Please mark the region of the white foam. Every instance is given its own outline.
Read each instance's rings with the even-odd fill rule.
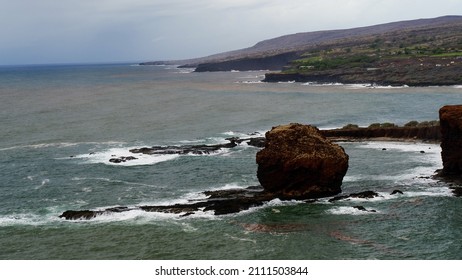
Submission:
[[[213,211],[197,211],[193,214],[181,218],[181,214],[158,212],[152,211],[154,212],[145,211],[141,209],[131,209],[131,210],[123,212],[104,213],[104,214],[96,216],[95,218],[88,220],[69,220],[69,222],[84,223],[101,223],[124,222],[130,222],[139,224],[143,224],[151,222],[160,221],[166,221],[173,222],[181,220],[198,219],[218,220],[222,218],[215,215]],[[186,226],[182,223],[181,225],[185,231],[194,231],[194,228],[190,226]]]
[[[260,80],[256,81],[248,80],[244,80],[246,81],[237,81],[234,83],[245,84],[263,84],[264,82]]]
[[[373,141],[362,144],[355,146],[358,148],[374,149],[379,150],[385,149],[390,150],[396,150],[406,152],[418,152],[423,151],[427,154],[436,154],[440,155],[441,151],[441,147],[437,144],[418,143],[410,142],[404,142],[382,141]]]
[[[178,71],[175,73],[182,74],[189,74],[194,72],[195,70],[195,68],[174,68]]]
[[[12,214],[8,215],[0,216],[0,227],[10,226],[25,225],[31,225],[36,226],[48,224],[60,221],[59,214],[50,214],[45,216],[41,215],[38,215],[30,213],[24,214]]]
[[[95,164],[98,163],[103,163],[108,165],[123,166],[151,165],[175,159],[180,156],[176,154],[170,155],[151,155],[139,153],[131,153],[129,150],[136,147],[127,147],[125,148],[112,148],[99,152],[92,153],[88,154],[83,154],[75,156],[74,158],[79,159],[85,160],[85,163]],[[112,159],[119,158],[122,157],[134,157],[137,158],[132,160],[128,160],[125,162],[117,163],[113,163],[108,160]]]
[[[334,207],[326,211],[328,212],[328,213],[336,215],[365,215],[376,214],[380,214],[380,212],[375,209],[369,208],[365,208],[369,211],[366,211],[360,210],[351,206],[337,206],[339,207]],[[377,212],[371,212],[371,210],[375,210]]]
[[[248,186],[240,186],[239,184],[235,183],[229,183],[217,188],[213,188],[212,191],[219,190],[225,190],[240,189],[244,189]]]
[[[370,88],[371,86],[371,84],[348,84],[346,85],[345,86],[352,89],[357,89]]]
[[[50,179],[43,179],[41,182],[41,184],[35,188],[36,190],[41,188],[50,182]]]
[[[338,86],[342,86],[345,84],[339,83],[325,83],[311,82],[308,82],[301,84],[307,86],[321,87]]]
[[[256,240],[252,239],[244,238],[240,237],[236,237],[229,234],[225,234],[225,236],[230,238],[231,239],[235,241],[244,242],[250,242],[256,244],[257,242]]]

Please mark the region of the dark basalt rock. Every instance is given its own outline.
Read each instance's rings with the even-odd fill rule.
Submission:
[[[209,154],[217,151],[224,148],[232,148],[238,145],[233,141],[229,142],[231,143],[212,145],[196,145],[174,146],[160,146],[146,147],[128,150],[132,153],[139,153],[151,155],[158,154],[193,154],[198,155]]]
[[[221,149],[230,149],[235,147],[244,142],[251,146],[258,147],[263,147],[265,143],[265,137],[258,137],[240,138],[234,137],[236,138],[227,138],[228,143],[212,145],[193,145],[171,146],[159,146],[147,147],[135,148],[128,151],[134,154],[161,155],[169,155],[174,154],[183,155],[187,154],[198,155],[207,155],[220,150]],[[113,158],[110,159],[109,162],[114,163],[124,163],[131,160],[136,160],[137,158],[133,156],[125,156],[117,157],[117,155],[112,155]]]
[[[109,162],[116,163],[123,163],[131,160],[135,160],[138,158],[131,156],[126,157],[122,156],[122,157],[115,158],[111,158],[109,161]]]
[[[454,196],[459,197],[461,197],[462,195],[462,187],[455,187],[451,188],[454,195]]]
[[[230,141],[234,141],[236,143],[240,144],[244,142],[251,146],[262,148],[265,146],[266,141],[265,137],[261,137],[247,138],[242,139],[240,138],[234,137],[232,138],[227,138],[226,140]]]
[[[347,139],[366,139],[381,138],[404,139],[431,141],[439,141],[441,138],[440,125],[430,125],[428,126],[402,127],[392,126],[394,127],[378,127],[356,128],[344,128],[328,130],[323,130],[322,132],[326,137],[338,139],[342,140],[342,138]]]
[[[271,194],[264,192],[260,186],[250,187],[244,189],[237,189],[210,191],[203,192],[208,198],[201,201],[190,201],[189,203],[169,205],[162,205],[131,207],[115,207],[102,210],[84,210],[76,211],[72,210],[66,211],[58,217],[68,220],[77,220],[81,219],[86,220],[94,218],[98,216],[106,214],[117,213],[135,210],[142,210],[148,212],[156,212],[178,214],[182,217],[190,216],[197,212],[204,211],[202,212],[213,211],[215,215],[222,215],[235,213],[247,210],[252,207],[260,206],[275,198]]]
[[[101,211],[83,210],[78,211],[80,210],[75,211],[73,210],[69,210],[64,212],[58,217],[63,218],[65,218],[67,220],[77,220],[81,219],[88,220],[96,217],[105,213],[107,211]]]
[[[353,208],[354,208],[361,211],[368,212],[372,212],[374,213],[378,211],[374,210],[369,210],[367,209],[363,206],[353,206]]]
[[[200,155],[209,154],[215,152],[221,149],[230,149],[235,147],[244,142],[251,146],[260,147],[264,144],[265,140],[263,137],[247,138],[241,138],[234,137],[225,139],[230,142],[229,143],[210,145],[193,145],[171,146],[161,146],[145,147],[128,150],[132,153],[136,154],[138,153],[151,155],[160,154],[181,154],[179,155],[188,154]]]
[[[350,198],[359,198],[368,199],[377,197],[381,196],[376,192],[372,191],[363,191],[365,192],[354,193],[347,195],[337,196],[332,198],[327,201],[332,202],[333,202]]]

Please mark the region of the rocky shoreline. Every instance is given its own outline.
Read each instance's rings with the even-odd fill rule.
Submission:
[[[377,86],[385,86],[400,87],[404,86],[415,87],[446,86],[452,86],[461,85],[462,81],[459,76],[462,66],[457,69],[444,69],[434,75],[429,71],[426,73],[419,73],[422,71],[411,72],[400,72],[396,70],[397,73],[390,73],[373,68],[367,69],[345,70],[339,71],[335,70],[327,71],[313,71],[309,73],[271,72],[265,74],[265,78],[261,81],[270,83],[285,82],[315,83],[322,84],[361,84]]]
[[[462,196],[462,165],[460,161],[462,153],[462,106],[444,106],[440,111],[441,126],[437,122],[423,123],[411,122],[402,128],[391,124],[374,124],[364,129],[351,124],[339,129],[321,130],[309,125],[291,124],[275,127],[263,137],[228,138],[229,143],[214,145],[156,146],[129,150],[135,154],[207,154],[223,148],[233,148],[245,142],[249,145],[262,148],[256,155],[258,167],[257,176],[261,185],[240,189],[206,191],[201,193],[207,197],[202,200],[189,201],[183,204],[127,207],[115,207],[98,210],[67,210],[58,217],[68,220],[90,219],[103,215],[136,210],[154,212],[177,214],[181,217],[193,215],[198,212],[212,211],[215,215],[222,215],[236,213],[260,206],[274,199],[287,200],[297,200],[303,203],[310,203],[324,197],[333,197],[328,201],[332,203],[349,198],[372,198],[379,195],[372,191],[335,196],[342,192],[341,188],[342,180],[348,169],[348,156],[341,147],[333,142],[338,141],[369,141],[375,139],[379,140],[441,142],[443,164],[444,168],[439,172],[438,179],[450,182],[455,196]],[[358,205],[353,208],[363,211],[374,212]],[[119,158],[120,162],[136,159],[136,157]],[[403,194],[401,190],[394,190],[391,195]]]

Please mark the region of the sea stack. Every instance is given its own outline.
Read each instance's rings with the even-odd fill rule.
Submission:
[[[439,112],[441,131],[442,136],[441,141],[443,169],[441,173],[442,177],[462,177],[462,105],[449,105],[441,108]]]
[[[348,169],[348,156],[342,147],[331,142],[314,126],[293,123],[274,127],[266,133],[266,141],[265,148],[258,152],[256,156],[256,161],[258,165],[257,176],[264,190],[282,199],[302,199],[326,197],[335,195],[341,192],[342,180]]]

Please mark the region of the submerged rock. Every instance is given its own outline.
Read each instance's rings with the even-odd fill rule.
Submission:
[[[275,127],[270,131],[266,133],[266,141],[265,148],[257,153],[256,157],[256,161],[258,165],[257,176],[262,186],[267,192],[272,193],[277,197],[285,199],[300,199],[326,197],[340,193],[343,178],[347,171],[348,167],[348,156],[342,147],[333,143],[321,134],[317,128],[309,125],[295,124],[289,124]]]
[[[373,210],[369,210],[367,209],[363,206],[359,205],[360,206],[353,206],[353,208],[354,208],[361,211],[375,213],[378,211],[371,209]]]
[[[337,196],[332,198],[327,201],[332,202],[333,202],[350,198],[360,198],[365,199],[374,198],[380,196],[377,192],[371,191],[363,191],[365,192],[354,193],[347,195]]]
[[[399,194],[403,194],[404,193],[400,190],[396,190],[398,189],[394,190],[391,192],[391,195]]]
[[[114,163],[124,163],[131,160],[137,160],[138,158],[131,156],[126,157],[122,156],[121,157],[113,158],[110,159],[109,162]]]

